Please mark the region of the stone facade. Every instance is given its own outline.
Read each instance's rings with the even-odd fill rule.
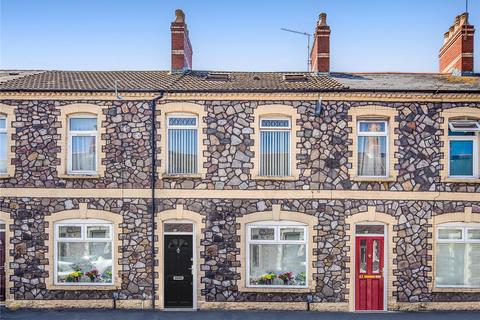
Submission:
[[[186,178],[160,177],[157,181],[156,218],[179,205],[204,217],[204,224],[201,228],[201,269],[206,274],[200,279],[202,299],[209,303],[239,302],[305,302],[309,293],[317,304],[347,303],[351,292],[347,263],[351,261],[353,249],[348,244],[350,227],[346,222],[347,217],[363,212],[373,205],[378,212],[394,217],[393,251],[396,255],[393,268],[395,277],[392,300],[400,303],[467,302],[480,301],[480,292],[432,292],[431,222],[433,217],[452,212],[463,212],[466,207],[472,208],[472,215],[480,215],[480,183],[445,183],[440,180],[442,149],[441,110],[460,107],[480,108],[480,103],[322,101],[323,110],[320,116],[315,114],[315,101],[233,101],[201,100],[192,102],[202,105],[205,111],[206,137],[201,143],[207,172],[204,176]],[[47,290],[46,280],[49,276],[44,267],[50,263],[45,217],[61,211],[77,209],[80,203],[87,203],[90,209],[113,212],[123,217],[118,251],[121,267],[121,288],[116,291],[120,300],[149,300],[152,295],[152,259],[158,259],[151,256],[152,206],[148,193],[152,184],[151,160],[152,152],[150,101],[96,101],[4,100],[0,102],[15,108],[14,128],[15,176],[0,180],[0,211],[8,213],[15,223],[11,227],[13,250],[10,254],[12,274],[10,292],[16,300],[111,300],[114,290]],[[316,286],[314,292],[244,292],[239,290],[240,268],[245,268],[239,259],[241,230],[237,218],[256,212],[269,211],[277,204],[284,210],[318,217],[313,249]],[[352,120],[348,109],[366,105],[394,108],[398,113],[394,120],[398,151],[395,157],[399,174],[393,182],[353,181],[349,175]],[[62,138],[59,108],[77,102],[101,105],[106,116],[104,141],[106,158],[102,160],[106,168],[104,176],[90,179],[60,178],[56,168],[60,161],[58,141]],[[290,105],[300,117],[296,124],[302,129],[294,134],[300,139],[294,154],[300,178],[292,181],[251,179],[254,162],[254,111],[266,104]],[[30,196],[2,196],[1,189],[53,189],[57,195],[60,189],[90,190],[91,197]],[[357,191],[365,193],[365,200],[346,197],[342,199],[308,197],[300,198],[295,193],[309,191]],[[235,192],[260,190],[291,191],[292,198],[269,198],[229,197]],[[418,199],[421,193],[471,193],[469,200],[455,201]],[[374,198],[381,191],[413,194],[409,200]],[[191,189],[188,197],[161,197],[162,193],[171,189]],[[209,197],[196,196],[200,190],[225,191]],[[134,197],[129,194],[139,190],[146,196]],[[158,106],[157,116],[163,116],[162,101]],[[106,196],[101,192],[110,190],[116,192],[114,196]]]

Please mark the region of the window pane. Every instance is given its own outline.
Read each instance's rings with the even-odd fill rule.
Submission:
[[[462,238],[462,229],[438,229],[438,239],[440,239],[461,240]]]
[[[111,242],[58,242],[57,271],[57,281],[61,283],[91,282],[102,283],[112,283],[112,247]]]
[[[261,131],[260,140],[260,176],[290,176],[290,131]]]
[[[0,118],[0,130],[2,129],[6,129],[6,118]]]
[[[168,129],[168,173],[173,174],[192,174],[198,172],[197,167],[198,160],[197,151],[197,129]]]
[[[306,286],[306,252],[304,244],[250,244],[250,285],[289,285]]]
[[[290,120],[286,119],[262,119],[261,122],[261,127],[264,128],[272,127],[275,128],[289,128],[290,126]]]
[[[274,240],[274,230],[276,229],[270,228],[252,228],[251,231],[251,240]]]
[[[358,136],[358,175],[363,176],[386,176],[386,153],[387,155],[386,146],[386,137],[374,137]]]
[[[450,141],[450,176],[473,176],[473,141],[452,140],[454,141]]]
[[[386,130],[386,122],[360,122],[360,128],[359,128],[361,132],[374,132],[376,133],[381,132],[385,132]]]
[[[7,151],[8,153],[7,146],[7,134],[5,133],[0,133],[0,173],[6,173],[7,171]]]
[[[281,228],[280,231],[280,240],[304,240],[304,229],[302,228],[288,227],[290,228]]]
[[[360,273],[366,273],[367,271],[367,261],[366,257],[367,245],[367,241],[365,240],[360,240],[360,263],[359,265]]]
[[[169,117],[169,126],[196,126],[196,117]]]
[[[379,240],[373,240],[373,246],[372,251],[373,249],[372,258],[372,273],[379,273],[380,271],[380,244]]]
[[[58,237],[61,238],[80,238],[82,237],[81,230],[81,226],[59,226],[59,232]]]
[[[110,238],[110,228],[107,226],[88,226],[87,229],[87,238],[95,238],[99,239],[101,238],[106,239]]]
[[[476,244],[470,243],[472,244],[467,244],[467,253],[466,276],[466,281],[465,286],[471,287],[480,288],[480,243],[474,243]]]
[[[436,283],[440,286],[460,286],[464,285],[465,259],[465,243],[438,243],[437,248],[436,273]]]
[[[356,225],[356,231],[355,229],[356,234],[384,234],[384,226],[382,225]]]
[[[70,130],[73,131],[96,131],[97,129],[97,119],[95,118],[71,118],[70,121]]]
[[[467,239],[472,240],[480,240],[480,229],[468,229],[467,232]]]
[[[96,138],[93,136],[72,136],[72,171],[95,171],[96,151]]]
[[[168,224],[164,224],[164,232],[193,232],[193,225],[188,223],[166,223]]]

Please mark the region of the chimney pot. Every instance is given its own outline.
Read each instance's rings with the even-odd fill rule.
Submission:
[[[327,26],[327,21],[326,23],[327,15],[326,13],[320,13],[319,16],[317,25],[320,26]]]
[[[444,35],[444,41],[439,54],[439,68],[441,73],[447,73],[463,75],[473,74],[474,70],[474,34],[475,30],[473,25],[469,25],[468,20],[468,13],[464,13],[456,16],[454,23]]]

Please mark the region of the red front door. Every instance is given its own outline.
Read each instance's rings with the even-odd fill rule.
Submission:
[[[356,236],[356,255],[355,259],[356,271],[356,287],[355,294],[356,310],[384,310],[384,276],[383,272],[384,266],[384,238],[373,236]]]

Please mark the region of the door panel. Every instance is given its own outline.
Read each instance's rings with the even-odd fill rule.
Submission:
[[[383,237],[365,236],[357,236],[356,239],[355,278],[356,287],[355,294],[356,310],[384,310],[384,241]]]
[[[1,231],[0,232],[0,301],[5,301],[6,289],[6,279],[5,275],[6,261],[6,249],[5,236],[5,232]]]
[[[193,276],[192,272],[193,258],[193,239],[192,235],[165,235],[164,240],[164,303],[166,308],[170,307],[189,308],[193,308]]]

